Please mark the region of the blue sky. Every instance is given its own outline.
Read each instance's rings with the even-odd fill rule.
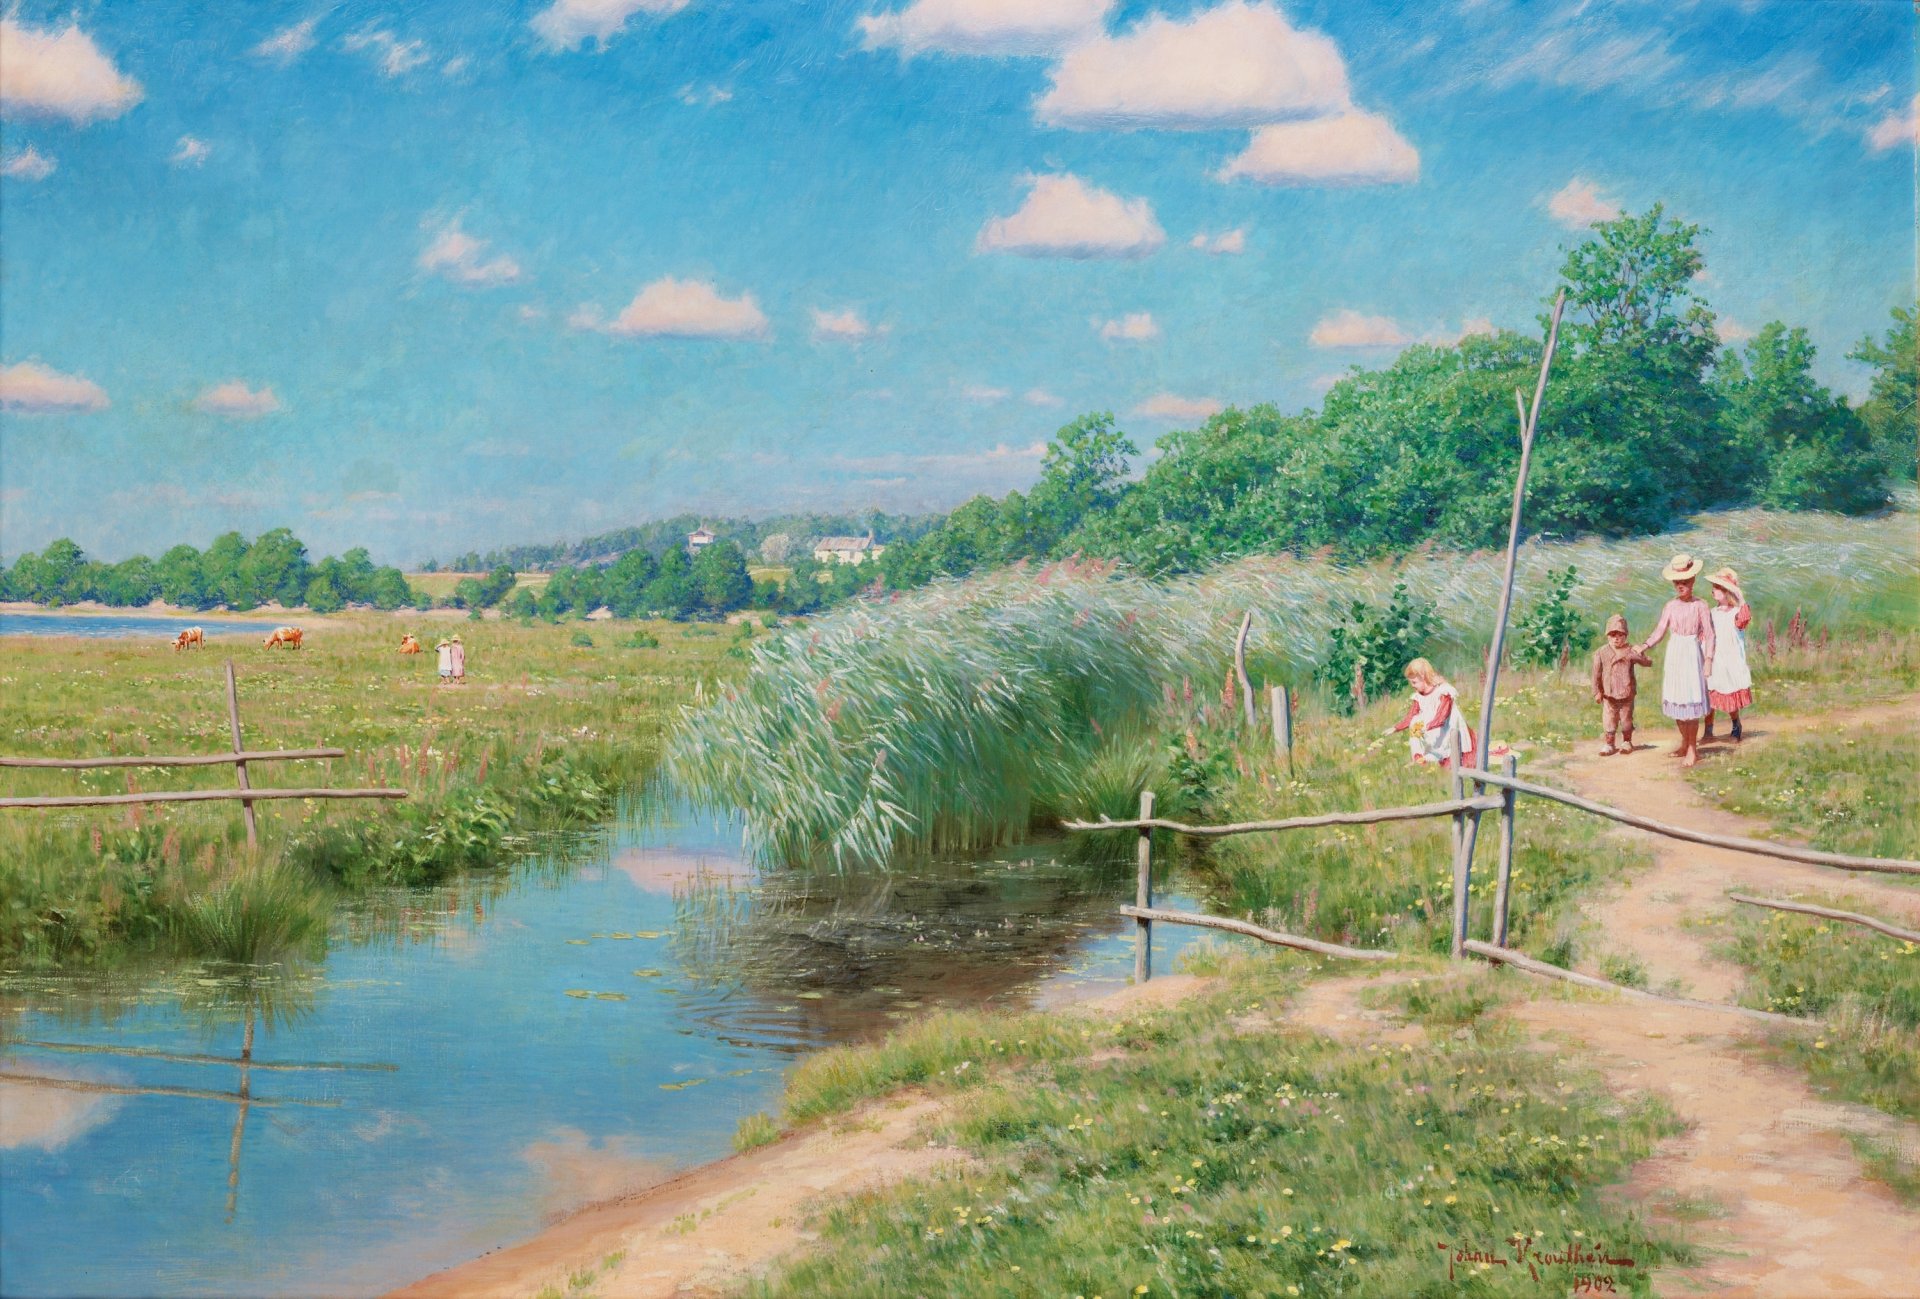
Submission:
[[[1843,353],[1914,294],[1915,15],[1906,0],[1321,1],[1105,0],[596,0],[311,4],[20,2],[0,38],[0,551],[11,554],[66,534],[106,558],[285,523],[321,552],[363,544],[396,563],[501,542],[574,537],[673,512],[942,507],[1032,480],[1039,441],[1079,411],[1110,408],[1141,445],[1225,402],[1308,406],[1348,364],[1384,364],[1405,341],[1532,322],[1563,253],[1591,219],[1658,201],[1708,229],[1706,298],[1739,330],[1777,317],[1811,329],[1825,380],[1857,395],[1865,379]]]

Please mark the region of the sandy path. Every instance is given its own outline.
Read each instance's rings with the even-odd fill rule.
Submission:
[[[1867,1132],[1920,1158],[1920,1129],[1865,1107],[1822,1100],[1798,1071],[1765,1063],[1750,1045],[1768,1030],[1723,1014],[1640,1002],[1580,1003],[1575,1011],[1558,995],[1521,1004],[1507,1013],[1538,1035],[1547,1049],[1580,1048],[1623,1096],[1655,1091],[1690,1128],[1636,1168],[1624,1193],[1656,1214],[1679,1199],[1714,1205],[1720,1215],[1686,1230],[1712,1254],[1701,1266],[1661,1278],[1658,1290],[1774,1297],[1849,1296],[1874,1299],[1920,1296],[1920,1216],[1863,1175],[1845,1133]],[[1705,1000],[1730,1000],[1742,981],[1742,971],[1712,954],[1707,939],[1686,921],[1732,908],[1723,893],[1738,884],[1766,897],[1820,890],[1850,893],[1889,917],[1920,918],[1920,892],[1850,872],[1789,864],[1641,836],[1655,851],[1655,865],[1591,913],[1613,947],[1629,951],[1645,965],[1651,986],[1672,985]],[[1563,779],[1584,795],[1688,827],[1752,836],[1759,827],[1706,805],[1687,785],[1671,755],[1671,737],[1655,732],[1658,746],[1625,758],[1580,757],[1567,765]],[[1821,725],[1844,725],[1848,718],[1830,715]],[[1915,699],[1899,705],[1902,716],[1914,713]],[[1884,707],[1863,716],[1887,718]]]

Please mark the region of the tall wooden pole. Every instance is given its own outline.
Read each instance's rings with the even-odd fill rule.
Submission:
[[[1475,767],[1487,772],[1492,748],[1497,683],[1512,602],[1524,500],[1533,444],[1550,368],[1557,349],[1557,337],[1567,297],[1563,288],[1554,300],[1549,332],[1531,406],[1521,410],[1521,449],[1511,509],[1509,535],[1500,601],[1487,659],[1480,720],[1481,728],[1475,756]],[[1470,864],[1477,842],[1479,813],[1469,816],[1456,849],[1455,879],[1470,874]],[[1464,931],[1455,932],[1454,956],[1461,956]],[[1520,394],[1516,390],[1516,404],[1520,404]]]
[[[1242,698],[1244,723],[1250,731],[1256,725],[1257,715],[1254,694],[1246,668],[1246,647],[1253,615],[1249,609],[1244,614],[1236,636],[1234,650],[1234,667]]]
[[[233,663],[229,658],[225,666],[226,691],[229,710],[233,752],[237,754],[245,753],[237,697],[237,688]],[[249,850],[257,848],[257,830],[253,800],[242,798],[242,804]],[[238,788],[244,791],[251,789],[246,760],[236,760],[235,765]]]
[[[1471,853],[1463,850],[1467,816],[1462,812],[1456,812],[1452,819],[1453,868],[1452,931],[1451,954],[1456,959],[1463,959],[1469,914]],[[1460,728],[1450,724],[1447,738],[1451,800],[1457,803],[1464,799],[1465,776]]]
[[[1144,825],[1139,829],[1137,852],[1136,906],[1142,909],[1152,908],[1152,891],[1151,828]],[[1143,984],[1151,979],[1151,942],[1152,920],[1140,916],[1136,921],[1135,984]],[[1144,822],[1152,819],[1155,800],[1153,792],[1143,790],[1140,800],[1140,819]]]
[[[1493,944],[1505,948],[1508,943],[1511,876],[1514,862],[1516,790],[1505,788],[1502,792],[1502,800]],[[1510,752],[1503,760],[1504,773],[1510,778],[1517,776],[1517,757]]]

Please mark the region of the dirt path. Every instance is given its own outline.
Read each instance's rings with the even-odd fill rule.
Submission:
[[[1654,1091],[1670,1104],[1690,1130],[1637,1167],[1625,1193],[1655,1214],[1684,1201],[1712,1206],[1719,1215],[1688,1230],[1712,1255],[1700,1266],[1662,1279],[1659,1291],[1779,1297],[1846,1296],[1880,1299],[1920,1295],[1920,1216],[1863,1175],[1845,1133],[1866,1132],[1920,1157],[1920,1129],[1864,1107],[1822,1100],[1797,1071],[1764,1062],[1750,1044],[1766,1030],[1723,1014],[1641,1002],[1583,1003],[1573,1016],[1559,997],[1547,995],[1508,1012],[1553,1048],[1581,1047],[1623,1096]],[[1851,893],[1889,917],[1920,918],[1920,891],[1852,873],[1794,865],[1640,836],[1654,847],[1655,865],[1591,913],[1597,929],[1644,964],[1650,985],[1716,1001],[1732,1000],[1742,973],[1710,952],[1709,940],[1687,921],[1729,910],[1724,892],[1737,885],[1767,897],[1817,890]],[[1655,745],[1626,758],[1581,757],[1567,764],[1563,777],[1579,793],[1679,825],[1752,837],[1760,827],[1707,805],[1686,783],[1671,755],[1671,736],[1652,731]],[[1911,698],[1899,706],[1901,715],[1920,714]],[[1820,725],[1844,725],[1848,718],[1829,715]]]

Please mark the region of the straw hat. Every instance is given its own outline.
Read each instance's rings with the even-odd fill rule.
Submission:
[[[1727,590],[1739,602],[1745,602],[1736,572],[1729,567],[1724,567],[1707,577],[1710,585]]]
[[[1673,556],[1669,563],[1662,571],[1662,577],[1669,581],[1677,581],[1690,580],[1698,577],[1704,567],[1704,562],[1688,553],[1680,553]]]
[[[1605,631],[1610,634],[1616,631],[1626,635],[1628,628],[1627,621],[1623,614],[1615,613],[1608,618],[1605,627]]]
[[[460,636],[456,634],[451,639],[451,643],[456,644],[462,643]]]

